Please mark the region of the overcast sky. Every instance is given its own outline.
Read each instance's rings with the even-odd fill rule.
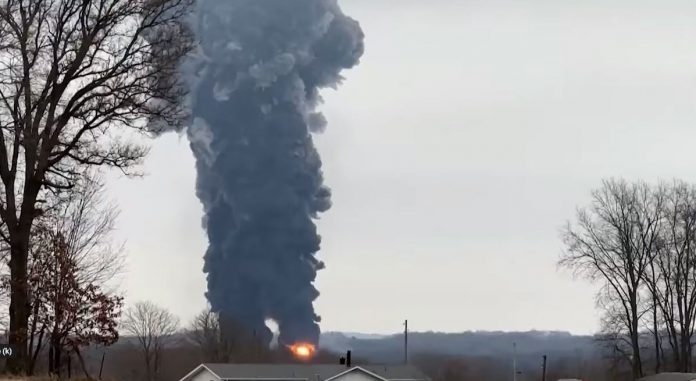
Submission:
[[[555,267],[562,249],[558,232],[565,221],[573,217],[576,206],[586,204],[590,190],[608,176],[652,180],[675,177],[696,182],[696,4],[691,1],[548,0],[444,0],[438,1],[342,0],[343,10],[361,23],[366,36],[366,51],[360,65],[346,74],[346,82],[336,90],[325,91],[323,109],[330,126],[316,141],[323,158],[326,182],[333,190],[333,206],[318,223],[323,242],[319,257],[327,263],[316,284],[322,294],[316,304],[324,329],[384,333],[399,332],[406,317],[412,330],[451,331],[553,329],[589,334],[599,327],[594,302],[595,287]],[[170,134],[153,142],[144,179],[113,178],[108,189],[122,208],[117,239],[126,241],[129,268],[122,282],[129,303],[146,298],[170,309],[186,321],[205,306],[205,280],[201,259],[207,244],[201,225],[201,207],[194,193],[195,170],[186,138]]]

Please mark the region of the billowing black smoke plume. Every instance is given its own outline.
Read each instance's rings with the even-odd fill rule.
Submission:
[[[321,100],[318,89],[337,86],[341,81],[340,71],[355,66],[363,52],[363,34],[357,22],[343,14],[336,0],[199,0],[195,27],[201,46],[196,58],[184,69],[195,72],[192,96],[193,124],[187,131],[196,160],[197,176],[197,194],[204,207],[204,225],[209,239],[204,268],[208,282],[207,297],[214,311],[243,325],[265,343],[270,343],[271,333],[265,324],[266,318],[274,319],[279,325],[281,343],[288,344],[298,341],[318,342],[319,318],[314,311],[313,302],[319,294],[313,285],[316,273],[324,264],[314,256],[321,247],[314,220],[330,207],[330,191],[323,183],[320,159],[312,140],[312,133],[321,131],[326,125],[325,118],[315,110]]]

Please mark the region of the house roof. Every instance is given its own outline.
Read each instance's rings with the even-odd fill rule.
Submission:
[[[206,368],[222,380],[287,380],[310,381],[326,381],[351,371],[362,371],[386,381],[427,381],[428,377],[411,365],[376,365],[356,366],[349,368],[343,365],[311,364],[235,364],[205,363],[184,378],[196,373],[199,368]]]
[[[696,373],[661,373],[654,375],[648,376],[640,379],[640,381],[691,381],[696,380]]]

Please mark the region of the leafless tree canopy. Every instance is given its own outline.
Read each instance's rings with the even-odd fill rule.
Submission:
[[[171,343],[173,335],[177,332],[179,324],[178,318],[168,311],[149,302],[138,302],[125,312],[121,326],[124,332],[137,338],[140,349],[142,353],[148,381],[156,380],[159,373],[162,354],[165,347]]]
[[[603,287],[598,297],[598,304],[604,311],[602,340],[609,344],[617,360],[630,362],[634,378],[644,375],[645,352],[649,352],[654,371],[669,370],[687,372],[692,371],[693,334],[696,317],[696,186],[677,181],[652,185],[641,182],[630,183],[620,180],[609,180],[604,182],[601,188],[593,192],[590,206],[578,210],[576,221],[567,225],[562,234],[566,249],[560,264],[601,283]]]
[[[692,340],[696,315],[696,187],[676,180],[665,192],[661,242],[656,248],[655,260],[651,264],[646,280],[646,286],[654,301],[654,314],[663,322],[666,339],[672,351],[673,369],[685,372],[692,371]]]
[[[42,246],[60,234],[64,237],[70,258],[77,263],[79,270],[78,278],[79,282],[107,285],[117,279],[124,269],[123,246],[114,242],[111,236],[120,211],[116,205],[105,197],[105,187],[101,177],[92,171],[81,174],[82,179],[68,192],[62,192],[60,198],[52,196],[51,208],[36,221],[32,241],[32,252],[42,250]]]
[[[210,308],[207,308],[195,316],[191,324],[189,335],[190,339],[199,349],[205,362],[226,362],[230,360],[231,349],[231,344],[222,335],[219,318],[217,313],[211,311]]]
[[[620,180],[609,180],[604,182],[602,187],[592,193],[592,204],[587,208],[577,210],[577,223],[568,225],[563,232],[563,238],[567,250],[560,263],[594,279],[601,279],[610,293],[619,304],[624,319],[623,323],[631,342],[631,360],[634,377],[642,376],[643,372],[640,354],[639,331],[642,312],[640,308],[641,287],[645,276],[654,257],[662,220],[663,193],[643,183],[630,184]]]
[[[82,167],[104,165],[116,167],[129,174],[147,152],[146,147],[131,142],[125,131],[144,131],[164,125],[179,126],[185,115],[180,101],[185,92],[177,72],[179,59],[190,50],[191,38],[181,19],[187,14],[191,0],[0,0],[0,223],[0,237],[9,245],[11,278],[10,309],[10,342],[18,346],[18,354],[8,364],[13,371],[21,371],[27,364],[26,342],[28,311],[27,265],[31,231],[36,217],[45,211],[44,199],[74,187],[81,179]]]
[[[179,100],[184,91],[175,74],[180,57],[190,49],[180,21],[187,9],[185,0],[128,1],[122,0],[5,0],[0,2],[0,108],[0,127],[4,137],[0,141],[0,153],[3,157],[0,173],[4,184],[22,185],[33,180],[52,190],[73,186],[76,164],[106,164],[125,169],[138,162],[144,155],[145,149],[121,140],[115,127],[128,127],[143,131],[148,122],[179,124],[183,115]],[[20,200],[10,189],[6,189],[3,212],[10,213]],[[8,214],[7,223],[13,222]]]

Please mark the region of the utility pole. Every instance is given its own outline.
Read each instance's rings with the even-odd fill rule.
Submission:
[[[546,372],[547,356],[545,355],[543,355],[543,359],[542,374],[542,381],[546,381]]]
[[[408,320],[405,320],[404,325],[405,326],[404,331],[404,364],[408,364]]]
[[[516,351],[516,342],[513,342],[513,381],[516,381],[517,379],[517,370]]]

